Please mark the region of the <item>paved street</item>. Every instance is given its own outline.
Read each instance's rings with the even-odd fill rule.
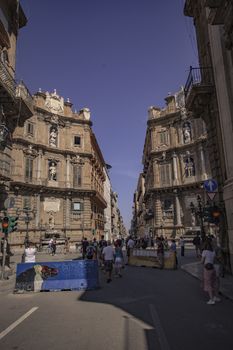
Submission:
[[[19,350],[56,349],[82,350],[86,349],[139,350],[148,350],[157,349],[162,350],[191,349],[220,349],[229,350],[233,348],[233,341],[232,337],[233,327],[232,321],[233,307],[232,301],[222,298],[221,302],[213,306],[206,305],[207,296],[202,292],[200,281],[180,269],[172,271],[149,268],[127,266],[122,279],[116,277],[111,284],[106,284],[104,274],[100,271],[101,289],[94,291],[82,292],[32,293],[17,295],[10,293],[1,295],[0,304],[1,313],[0,326],[0,348],[6,350],[15,349]],[[189,253],[189,257],[183,259],[183,262],[193,261],[192,253]],[[19,320],[15,327],[6,334],[8,327]],[[23,315],[26,319],[20,319]]]

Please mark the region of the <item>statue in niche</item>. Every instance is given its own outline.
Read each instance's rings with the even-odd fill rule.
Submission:
[[[195,166],[193,158],[189,157],[185,160],[185,175],[186,177],[190,177],[195,176]]]
[[[52,161],[49,164],[49,180],[56,181],[57,179],[57,174],[56,163]]]
[[[57,147],[57,128],[55,127],[51,127],[50,131],[49,140],[49,145],[52,147]]]
[[[49,220],[48,221],[49,225],[49,229],[52,230],[54,229],[55,220],[54,219],[54,214],[55,213],[51,212],[49,214]]]
[[[186,145],[188,143],[191,142],[191,128],[190,123],[185,123],[183,126],[183,140]]]

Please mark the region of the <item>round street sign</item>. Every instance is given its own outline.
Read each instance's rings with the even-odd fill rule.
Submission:
[[[7,198],[4,202],[4,207],[8,209],[13,208],[14,208],[15,202],[15,201],[14,197],[11,197]]]
[[[208,179],[210,180],[205,180],[204,183],[204,187],[207,192],[216,192],[217,188],[218,188],[218,184],[216,180],[212,179]]]

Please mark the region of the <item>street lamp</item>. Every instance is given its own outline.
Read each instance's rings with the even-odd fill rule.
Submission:
[[[197,195],[197,206],[196,208],[193,202],[190,203],[191,214],[192,213],[196,215],[200,218],[201,234],[202,240],[206,239],[205,238],[205,234],[204,225],[204,218],[205,206],[203,206],[202,199],[200,195]]]
[[[31,215],[30,217],[30,213],[31,213],[35,214],[35,210],[31,210],[30,208],[26,207],[23,210],[23,211],[25,214],[24,221],[26,225],[26,234],[24,244],[26,249],[27,246],[28,248],[29,240],[29,224],[32,219]]]

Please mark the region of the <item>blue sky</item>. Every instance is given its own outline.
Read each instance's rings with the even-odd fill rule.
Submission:
[[[178,91],[181,85],[185,84],[190,64],[196,67],[198,59],[192,20],[183,16],[183,0],[69,0],[65,1],[45,0],[36,1],[22,0],[21,4],[28,18],[27,26],[21,29],[18,42],[17,61],[17,77],[24,80],[32,93],[36,92],[40,88],[44,91],[53,91],[55,87],[59,95],[70,99],[76,110],[86,107],[90,108],[94,131],[106,162],[112,165],[110,175],[113,188],[119,195],[119,205],[125,224],[129,228],[131,218],[133,194],[135,190],[138,176],[142,168],[141,163],[147,118],[148,107],[152,105],[164,107],[164,99],[168,94]]]

